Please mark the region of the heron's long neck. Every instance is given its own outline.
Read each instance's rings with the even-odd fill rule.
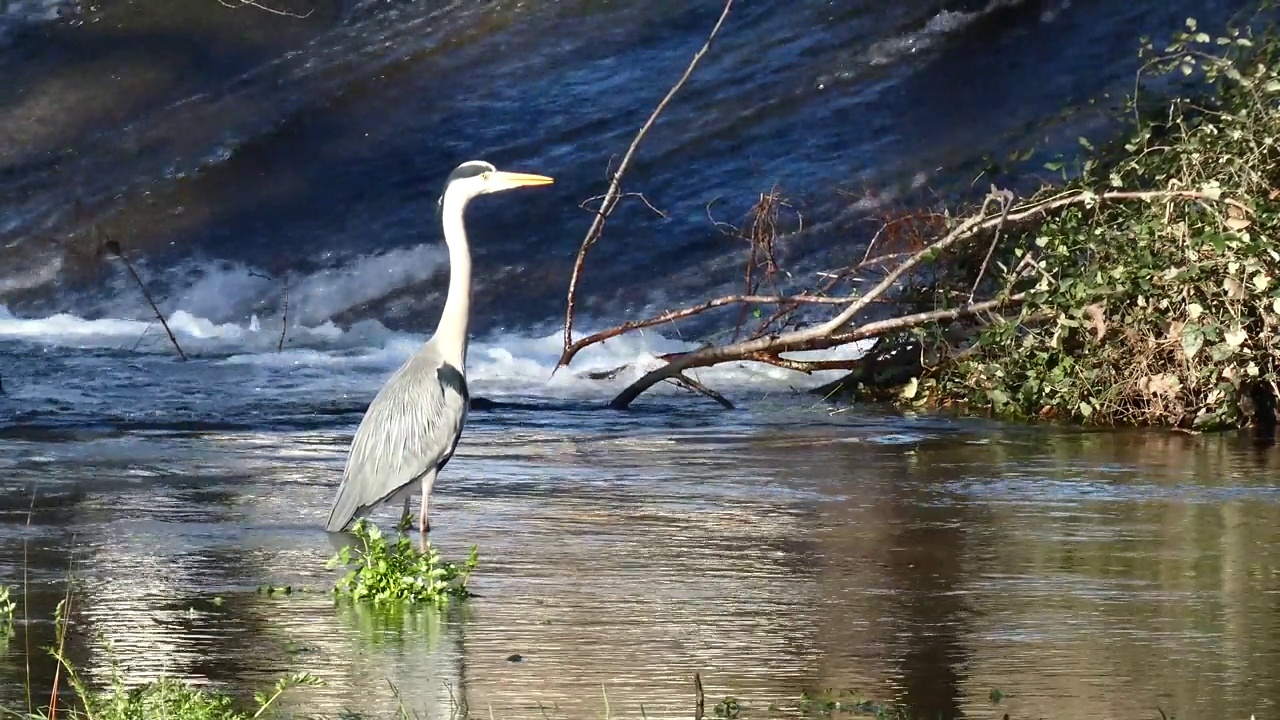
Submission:
[[[471,258],[463,220],[466,199],[458,194],[446,194],[442,211],[444,236],[448,251],[450,266],[450,277],[446,300],[440,321],[433,338],[445,360],[464,372],[468,341],[470,304],[471,300]]]

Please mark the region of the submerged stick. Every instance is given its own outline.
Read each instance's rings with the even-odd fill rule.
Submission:
[[[103,249],[114,255],[122,261],[141,291],[156,317],[166,332],[173,346],[183,361],[188,359],[181,347],[175,335],[170,328],[146,286],[132,265],[124,254],[119,243],[109,238],[105,232],[95,226],[100,234],[106,239],[102,245]]]
[[[702,46],[693,57],[682,75],[658,104],[633,139],[612,177],[609,186],[594,220],[579,249],[572,271],[568,290],[564,334],[565,352],[557,362],[556,369],[565,366],[571,356],[568,351],[572,343],[572,327],[576,300],[577,288],[588,250],[600,237],[605,222],[618,203],[621,192],[621,180],[642,140],[675,95],[685,84],[719,32],[733,5],[734,0],[726,0],[721,14]]]
[[[734,404],[723,395],[698,381],[691,378],[685,374],[681,373],[674,376],[672,380],[681,385],[693,391],[704,395],[712,399],[726,409],[731,410],[735,409]]]
[[[702,720],[705,713],[705,698],[704,691],[699,673],[695,672],[694,680],[695,686],[695,720]]]

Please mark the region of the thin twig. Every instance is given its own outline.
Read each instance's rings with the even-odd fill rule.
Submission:
[[[289,286],[288,277],[286,276],[283,287],[282,294],[282,324],[277,349],[278,353],[282,352],[284,342],[286,337],[289,301]]]
[[[669,217],[666,212],[658,208],[641,192],[627,192],[619,194],[619,199],[626,197],[635,197],[639,199],[653,212],[664,219]],[[584,209],[591,210],[586,206],[593,201],[605,199],[606,195],[598,195],[586,199],[578,206]]]
[[[993,184],[992,193],[999,193],[1002,203],[1002,213],[1001,222],[994,230],[993,237],[968,297],[968,301],[971,303],[987,270],[990,260],[1001,238],[1001,232],[1009,210],[1013,203],[1014,197],[1012,192],[1007,190],[997,191]]]
[[[563,344],[566,352],[557,363],[556,370],[568,362],[567,352],[572,343],[572,327],[578,284],[588,250],[600,237],[606,220],[616,206],[619,199],[621,180],[642,140],[674,96],[685,84],[719,32],[733,5],[734,0],[726,0],[722,13],[702,46],[694,56],[679,79],[669,90],[634,137],[612,178],[599,210],[580,247],[572,271],[568,289]]]
[[[154,313],[166,332],[173,346],[183,361],[188,360],[178,341],[155,302],[146,286],[128,259],[124,254],[119,243],[111,239],[99,226],[95,225],[97,231],[105,240],[102,244],[103,249],[119,258],[124,264],[140,289]]]
[[[314,8],[309,10],[304,14],[299,14],[284,10],[275,9],[261,4],[253,0],[236,0],[236,2],[230,2],[227,0],[218,0],[219,3],[225,7],[232,9],[237,9],[246,6],[250,6],[273,14],[300,19],[305,19],[315,12]]]

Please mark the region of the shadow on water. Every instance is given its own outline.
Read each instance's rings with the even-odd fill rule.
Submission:
[[[389,618],[334,603],[327,593],[335,576],[323,566],[336,547],[320,527],[346,447],[332,431],[122,437],[63,457],[57,441],[18,446],[27,460],[4,471],[10,493],[36,483],[47,496],[28,520],[22,508],[0,512],[0,576],[13,585],[29,572],[32,647],[51,642],[50,618],[72,558],[80,581],[74,657],[100,679],[108,664],[97,634],[110,641],[131,682],[167,673],[227,686],[243,696],[289,670],[309,670],[329,684],[292,694],[289,708],[310,713],[393,713],[392,681],[408,707],[431,717],[447,715],[451,700],[482,714],[580,716],[600,713],[602,686],[616,716],[688,716],[693,672],[700,672],[710,700],[738,696],[754,716],[772,704],[795,711],[801,693],[843,687],[902,703],[923,718],[981,715],[997,687],[1011,716],[1140,717],[1155,705],[1182,716],[1241,717],[1264,710],[1280,688],[1280,624],[1268,609],[1280,583],[1272,549],[1280,539],[1280,453],[1241,440],[1152,433],[1103,434],[859,414],[805,423],[813,411],[776,406],[739,430],[689,417],[657,433],[624,418],[539,424],[482,412],[433,499],[436,542],[449,557],[479,545],[478,596],[445,617],[416,613]],[[28,640],[20,633],[0,663],[6,700],[16,699]],[[47,688],[51,664],[33,655],[33,685]],[[287,595],[256,592],[261,585],[292,588]]]

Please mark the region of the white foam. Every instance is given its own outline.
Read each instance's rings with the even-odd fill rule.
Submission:
[[[165,319],[187,355],[226,365],[249,365],[288,371],[308,370],[305,385],[331,389],[337,385],[355,392],[372,392],[427,339],[425,335],[392,332],[376,321],[363,321],[343,330],[331,322],[290,328],[288,349],[278,352],[279,326],[270,319],[217,323],[180,309]],[[474,339],[469,352],[467,373],[474,392],[489,397],[526,397],[567,398],[596,397],[618,390],[660,364],[662,354],[696,349],[697,344],[668,338],[653,331],[636,331],[584,349],[566,369],[554,369],[561,352],[562,334],[501,334]],[[124,319],[87,319],[64,313],[38,318],[18,318],[0,305],[0,341],[19,340],[46,346],[112,349],[151,354],[171,354],[173,350],[158,323]],[[804,374],[757,363],[729,363],[690,372],[698,379],[721,389],[749,387],[764,392],[794,387],[811,387],[838,375],[838,371]],[[853,358],[865,350],[861,343],[830,351],[788,354],[797,358]],[[589,375],[618,370],[603,380]]]
[[[340,326],[333,319],[343,312],[434,276],[448,260],[440,243],[429,243],[346,260],[341,266],[292,279],[288,307],[289,325],[281,351],[280,281],[242,263],[192,261],[160,272],[156,286],[174,289],[158,301],[169,328],[188,357],[221,364],[256,366],[270,373],[288,374],[290,385],[332,394],[335,389],[371,394],[428,338],[422,334],[395,332],[373,319]],[[697,344],[669,338],[651,329],[632,332],[584,349],[567,368],[555,369],[563,347],[560,331],[500,333],[474,339],[469,353],[467,373],[476,393],[488,396],[593,397],[616,390],[662,364],[661,355],[695,349]],[[169,338],[124,273],[111,280],[112,292],[99,293],[88,308],[41,317],[17,317],[0,304],[0,341],[21,341],[43,346],[109,350],[163,356],[175,354]],[[838,371],[806,375],[757,363],[732,363],[689,372],[697,379],[720,388],[750,386],[766,392],[791,386],[810,387],[838,375]],[[822,357],[852,357],[863,352],[861,344],[818,354]],[[609,324],[580,319],[579,337]],[[143,268],[142,277],[156,277]]]

